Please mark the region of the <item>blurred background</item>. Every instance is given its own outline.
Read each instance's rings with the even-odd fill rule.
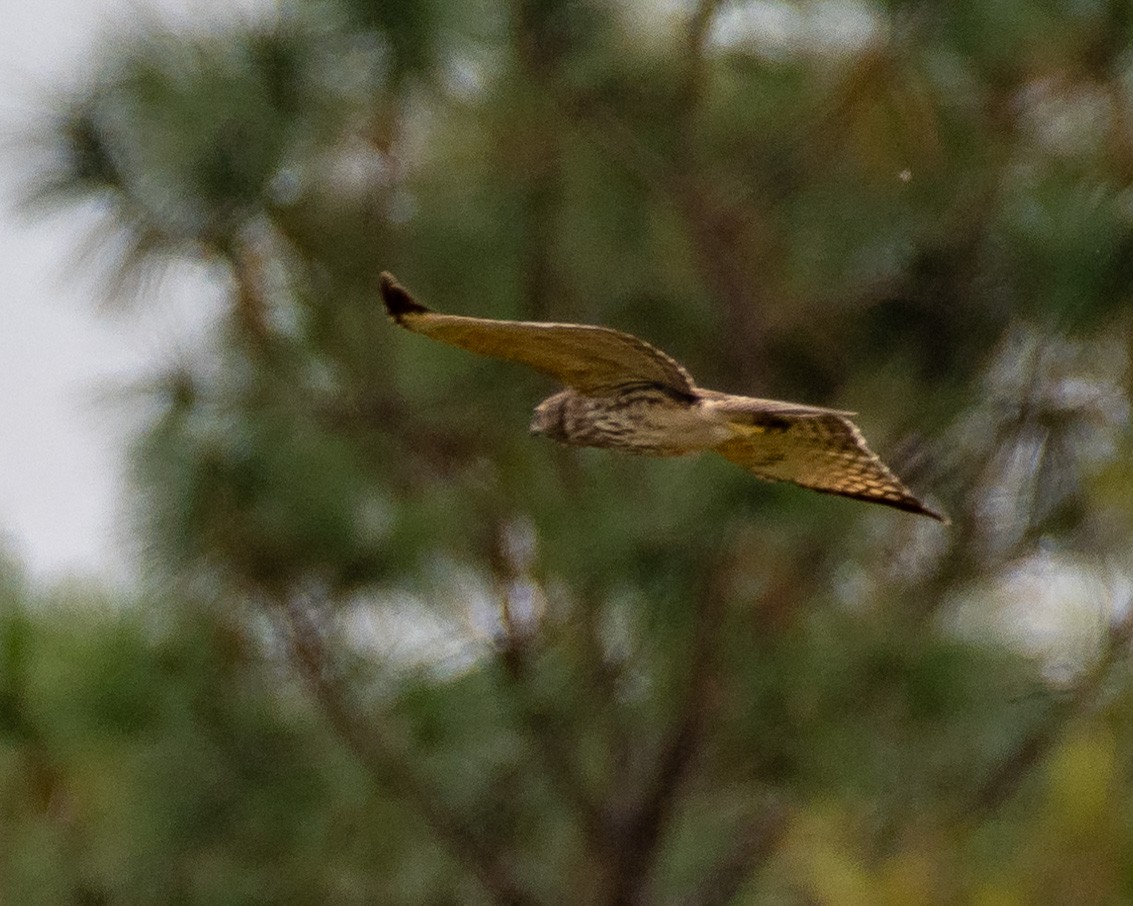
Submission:
[[[15,537],[0,573],[0,903],[754,904],[1133,904],[1133,561],[1133,431],[1133,6],[1120,0],[888,0],[280,0],[176,15],[125,8],[48,80],[29,89],[3,153],[19,230],[52,230],[64,290],[30,285],[5,301],[4,366],[26,383],[5,396],[5,516]],[[553,389],[539,376],[399,332],[385,320],[375,289],[388,268],[427,303],[453,313],[608,324],[640,335],[679,357],[703,386],[855,410],[871,444],[951,525],[756,480],[720,459],[654,460],[562,448],[527,437],[530,408]],[[91,425],[115,427],[84,483],[38,488],[22,458],[59,456]],[[85,342],[116,362],[69,408],[53,409],[36,376],[65,374]],[[101,540],[60,527],[74,505],[115,523]],[[75,331],[78,294],[97,317],[103,345]],[[87,546],[72,561],[20,538]]]

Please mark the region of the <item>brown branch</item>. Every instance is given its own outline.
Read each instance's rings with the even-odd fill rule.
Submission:
[[[699,608],[684,701],[677,717],[654,762],[652,772],[642,786],[640,794],[616,827],[618,848],[614,854],[611,877],[612,886],[607,901],[613,906],[628,906],[647,902],[646,893],[662,840],[670,824],[691,767],[703,749],[712,703],[712,691],[715,668],[714,650],[725,602],[714,586],[718,569],[711,568]]]
[[[308,688],[335,733],[367,770],[374,782],[417,814],[445,849],[478,880],[492,901],[503,906],[524,906],[538,901],[520,887],[519,883],[497,854],[491,851],[469,825],[439,802],[436,795],[412,768],[409,756],[387,737],[378,734],[357,708],[348,703],[348,696],[332,670],[333,659],[327,649],[322,629],[311,617],[309,606],[290,600],[283,608],[273,608],[272,613],[279,614],[292,658]]]
[[[523,293],[527,316],[537,320],[546,320],[557,288],[551,255],[562,197],[562,140],[560,126],[552,106],[540,103],[532,109],[523,126],[523,172],[518,174],[524,181],[524,221],[522,259]],[[559,49],[548,46],[547,36],[542,33],[531,3],[526,0],[515,0],[512,11],[514,48],[517,61],[527,82],[551,93],[562,55]]]
[[[686,906],[724,906],[733,901],[741,889],[774,853],[788,829],[790,812],[786,802],[773,796],[747,823],[732,846],[716,865],[711,874],[684,902]]]
[[[765,356],[759,353],[766,343],[766,327],[762,314],[765,301],[760,290],[762,274],[755,273],[749,262],[767,260],[766,238],[758,227],[762,220],[752,206],[741,201],[749,192],[745,189],[736,193],[707,192],[700,188],[696,180],[686,179],[672,198],[683,215],[703,279],[724,304],[729,327],[724,336],[725,353],[731,376],[745,386],[757,386],[765,381]],[[720,0],[699,0],[689,21],[685,35],[686,69],[679,113],[678,168],[689,175],[705,170],[696,144],[700,131],[698,114],[708,88],[707,40]]]
[[[235,287],[234,310],[236,321],[244,337],[251,341],[253,348],[262,348],[270,341],[272,333],[269,325],[267,291],[265,286],[263,253],[250,241],[244,240],[236,243],[234,248],[224,255],[230,266]]]
[[[6,741],[14,758],[14,782],[6,783],[0,796],[0,808],[6,817],[28,807],[36,819],[53,832],[59,849],[72,869],[71,903],[105,902],[107,893],[88,868],[92,834],[80,798],[75,796],[65,759],[60,757],[29,703],[29,692],[35,665],[29,663],[29,623],[23,611],[24,604],[16,603],[14,617],[4,629],[9,637],[1,639],[8,655],[0,660],[0,713],[4,719]]]
[[[610,704],[598,717],[602,717],[606,765],[610,778],[609,782],[617,789],[631,759],[631,731],[627,723],[618,718],[616,703],[625,678],[625,664],[633,661],[633,653],[624,654],[625,661],[616,662],[611,659],[605,645],[604,628],[601,618],[601,591],[588,582],[579,593],[577,608],[580,615],[578,624],[580,656],[585,664],[599,700]]]
[[[513,616],[509,588],[522,578],[519,568],[505,549],[502,526],[497,525],[492,533],[491,545],[487,559],[497,594],[504,636],[496,651],[504,680],[504,690],[511,698],[550,784],[569,808],[575,812],[593,850],[601,852],[610,838],[602,811],[569,754],[573,748],[572,739],[560,732],[558,727],[529,695],[530,665],[529,655],[531,636],[530,628],[518,626]]]
[[[712,22],[719,7],[721,0],[699,0],[689,20],[685,34],[686,64],[680,110],[680,146],[685,170],[691,168],[695,157],[695,139],[698,132],[697,116],[705,93],[708,74],[706,63],[706,48]]]
[[[1067,725],[1094,705],[1115,665],[1129,653],[1130,642],[1133,637],[1133,602],[1129,602],[1127,615],[1111,626],[1103,650],[1096,663],[1086,671],[1063,700],[1053,703],[1045,719],[1013,747],[992,769],[976,790],[960,817],[962,821],[971,821],[998,808],[1010,799],[1057,743]]]
[[[765,381],[766,357],[759,352],[766,344],[766,326],[761,313],[766,308],[761,287],[767,282],[768,243],[757,208],[745,198],[750,194],[746,186],[712,187],[699,178],[700,165],[691,139],[682,142],[679,165],[650,151],[622,121],[591,100],[560,96],[556,99],[575,128],[638,176],[652,192],[672,206],[682,217],[698,269],[707,286],[722,300],[727,317],[725,357],[730,375],[743,386],[757,386]]]
[[[565,804],[575,812],[593,851],[601,852],[608,844],[610,834],[602,811],[570,756],[572,741],[551,718],[530,701],[526,691],[529,674],[529,664],[526,651],[511,645],[500,650],[500,659],[507,682],[506,689],[512,697],[524,727],[540,760],[546,777]]]

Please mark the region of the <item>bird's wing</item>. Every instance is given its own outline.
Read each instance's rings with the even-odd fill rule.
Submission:
[[[498,320],[451,315],[435,312],[418,302],[387,272],[380,277],[381,292],[389,317],[402,327],[425,336],[484,355],[526,365],[584,393],[594,394],[635,383],[655,384],[682,395],[693,396],[694,387],[691,377],[677,361],[644,341],[629,334],[598,326]]]
[[[715,447],[714,451],[762,479],[787,482],[818,491],[880,504],[928,516],[947,524],[947,518],[924,506],[868,446],[857,426],[843,412],[779,402],[735,397],[731,401],[719,400],[713,404],[727,414],[736,436]]]

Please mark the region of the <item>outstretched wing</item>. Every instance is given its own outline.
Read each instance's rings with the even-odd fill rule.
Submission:
[[[380,276],[381,293],[389,315],[399,325],[424,336],[484,355],[526,365],[586,394],[597,394],[630,384],[643,382],[658,385],[679,394],[693,396],[694,387],[691,377],[679,363],[658,349],[630,334],[598,326],[498,320],[450,315],[435,312],[418,302],[388,272]]]
[[[880,504],[928,516],[946,523],[948,518],[924,506],[868,446],[860,431],[845,413],[778,402],[734,397],[730,403],[722,400],[716,406],[727,413],[736,436],[714,448],[716,452],[762,479],[787,482],[818,491]]]

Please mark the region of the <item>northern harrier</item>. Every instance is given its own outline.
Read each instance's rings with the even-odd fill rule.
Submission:
[[[848,412],[728,394],[697,387],[688,372],[666,353],[629,334],[600,326],[495,320],[437,313],[416,301],[388,272],[379,278],[382,296],[391,319],[405,329],[476,353],[520,363],[548,375],[567,386],[536,406],[530,430],[565,444],[616,449],[625,452],[665,457],[711,450],[764,480],[791,482],[802,487],[897,508],[948,522],[918,500],[869,448]]]

